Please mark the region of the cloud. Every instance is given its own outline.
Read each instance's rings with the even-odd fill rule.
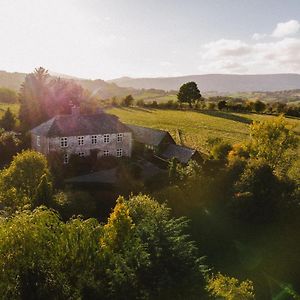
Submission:
[[[300,68],[300,38],[285,38],[279,41],[246,43],[239,40],[225,40],[223,39],[208,43],[203,46],[200,52],[199,70],[203,73],[268,73],[299,72]]]
[[[266,35],[268,34],[255,33],[252,35],[252,39],[254,40],[258,40],[257,41],[262,39],[268,36]]]
[[[296,34],[299,31],[300,27],[300,23],[296,20],[290,20],[290,21],[283,23],[278,23],[271,36],[273,37],[280,38]]]

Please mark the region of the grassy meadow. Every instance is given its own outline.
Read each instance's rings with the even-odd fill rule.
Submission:
[[[274,116],[262,115],[248,113],[248,114],[233,113],[216,111],[204,111],[198,112],[170,110],[149,109],[137,108],[113,108],[107,112],[117,115],[122,122],[160,129],[169,131],[178,144],[182,142],[187,146],[195,148],[207,154],[209,145],[206,141],[210,138],[220,138],[233,144],[246,140],[249,136],[249,125],[253,121],[260,121],[274,118]],[[290,123],[294,124],[296,133],[300,135],[300,120],[293,119],[289,119]]]

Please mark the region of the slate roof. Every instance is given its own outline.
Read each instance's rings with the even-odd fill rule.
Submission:
[[[98,114],[88,115],[60,115],[56,116],[49,120],[43,123],[31,130],[32,133],[37,135],[51,137],[73,136],[112,133],[118,133],[131,132],[131,130],[124,124],[119,121],[118,117],[109,114],[103,113]]]
[[[159,145],[166,136],[168,136],[173,140],[169,133],[166,131],[150,128],[134,125],[127,124],[128,127],[132,130],[134,139],[138,142],[141,143],[150,145],[159,146]]]
[[[166,159],[177,158],[179,162],[186,164],[193,156],[197,151],[198,150],[193,149],[183,146],[178,145],[170,144],[161,154],[162,157]]]

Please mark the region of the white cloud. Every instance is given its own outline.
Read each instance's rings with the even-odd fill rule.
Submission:
[[[300,68],[300,39],[296,38],[284,38],[283,40],[272,42],[264,42],[246,43],[239,40],[226,40],[222,39],[217,41],[206,44],[202,47],[200,54],[199,70],[203,73],[271,73],[294,72],[299,72]]]
[[[268,34],[255,33],[252,35],[252,39],[257,41],[262,39],[268,36],[266,35]]]
[[[290,20],[290,21],[283,23],[278,23],[272,34],[273,37],[280,38],[296,34],[299,31],[300,27],[300,23],[296,20]]]

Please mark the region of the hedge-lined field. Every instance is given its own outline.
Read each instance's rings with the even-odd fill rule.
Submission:
[[[189,111],[166,110],[135,108],[113,108],[107,112],[117,115],[122,122],[133,124],[165,130],[169,131],[178,144],[180,141],[180,136],[185,145],[192,147],[207,153],[208,147],[207,140],[210,138],[220,138],[233,144],[246,140],[249,136],[249,124],[254,120],[265,120],[274,118],[273,116],[253,114],[243,114],[213,111],[203,111],[201,112]],[[288,121],[296,125],[295,130],[300,135],[300,120],[292,119]]]

